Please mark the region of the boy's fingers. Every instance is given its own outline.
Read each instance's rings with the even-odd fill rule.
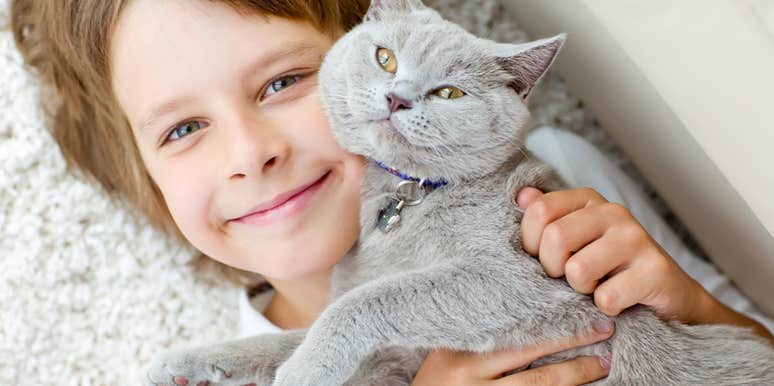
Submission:
[[[566,274],[565,265],[573,254],[603,236],[608,229],[616,223],[617,217],[608,215],[607,207],[613,204],[607,203],[578,209],[552,222],[545,227],[539,245],[539,258],[544,269],[549,276],[557,278]]]
[[[609,235],[605,235],[585,246],[580,250],[572,255],[564,266],[564,272],[566,279],[572,288],[579,293],[590,294],[595,290],[600,279],[614,271],[622,268],[629,261],[635,256],[626,254],[631,249],[626,245],[621,245],[621,240]]]
[[[588,383],[603,378],[608,374],[609,370],[602,365],[602,361],[599,357],[591,356],[586,356],[563,362],[555,363],[537,368],[528,370],[514,374],[496,381],[492,384],[499,386],[518,386],[527,385],[534,386],[579,385]]]
[[[543,192],[535,188],[531,187],[525,187],[518,192],[516,199],[517,205],[521,208],[525,208],[538,197],[543,196]]]
[[[521,226],[522,245],[525,251],[533,255],[538,255],[538,253],[543,232],[546,226],[557,219],[562,217],[578,209],[607,202],[602,196],[592,189],[587,188],[550,192],[536,198],[526,207]]]
[[[530,364],[536,360],[542,357],[576,347],[592,344],[608,338],[613,334],[614,326],[611,321],[607,327],[607,331],[595,331],[591,333],[560,340],[552,341],[525,347],[520,349],[511,349],[498,351],[485,355],[477,355],[471,358],[479,363],[471,363],[477,370],[477,376],[483,379],[492,379],[498,377],[504,373]]]
[[[623,310],[638,303],[649,296],[653,292],[654,288],[659,288],[660,283],[663,279],[663,273],[648,267],[649,263],[642,263],[643,259],[640,259],[603,282],[594,290],[594,302],[598,309],[609,316],[617,315]]]

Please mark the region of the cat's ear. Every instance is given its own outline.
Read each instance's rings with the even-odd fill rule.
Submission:
[[[415,10],[424,9],[425,7],[421,0],[372,0],[369,8],[364,17],[364,21],[380,20],[385,12],[410,12]]]
[[[509,85],[522,99],[526,99],[533,88],[542,78],[554,61],[566,39],[566,34],[563,33],[554,37],[518,45],[506,44],[497,44],[496,62],[513,76]]]

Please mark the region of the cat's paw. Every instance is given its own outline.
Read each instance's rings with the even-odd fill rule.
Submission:
[[[175,350],[163,354],[150,364],[146,373],[146,386],[228,386],[257,385],[254,381],[254,375],[244,369],[234,368],[233,364],[228,364],[228,359],[209,350],[194,349],[190,350]]]

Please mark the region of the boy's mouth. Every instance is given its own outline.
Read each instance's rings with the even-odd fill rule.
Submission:
[[[273,222],[290,217],[302,211],[308,202],[327,179],[330,174],[329,170],[319,178],[313,182],[303,186],[283,193],[270,200],[260,204],[250,210],[243,216],[229,220],[243,223],[257,225],[266,225]]]

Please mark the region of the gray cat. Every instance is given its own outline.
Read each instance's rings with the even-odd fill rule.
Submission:
[[[529,114],[523,102],[550,66],[564,41],[564,36],[520,45],[498,44],[471,35],[415,0],[397,0],[388,2],[373,1],[364,23],[340,39],[328,54],[320,71],[320,89],[336,138],[349,151],[371,158],[365,174],[361,213],[361,232],[357,246],[338,264],[334,272],[333,301],[309,330],[253,337],[200,349],[172,352],[153,364],[148,378],[169,380],[173,374],[195,381],[209,380],[211,385],[270,384],[278,386],[325,385],[409,385],[427,350],[441,348],[479,352],[518,347],[590,332],[592,323],[607,320],[588,296],[574,292],[564,281],[548,278],[537,261],[522,250],[518,236],[522,212],[514,205],[514,193],[526,185],[550,191],[562,187],[554,172],[525,153],[521,139]],[[612,355],[611,374],[598,384],[657,385],[751,384],[774,385],[774,348],[747,330],[726,326],[691,326],[659,320],[648,308],[637,306],[615,317],[616,333],[608,341],[561,353],[533,365],[584,355]]]

